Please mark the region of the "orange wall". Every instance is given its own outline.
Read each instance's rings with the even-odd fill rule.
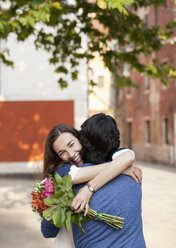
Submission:
[[[19,102],[0,102],[0,162],[27,161],[40,161],[43,157],[44,144],[48,133],[51,129],[54,126],[61,123],[66,123],[74,126],[74,101],[21,101]]]

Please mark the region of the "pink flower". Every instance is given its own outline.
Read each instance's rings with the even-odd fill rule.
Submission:
[[[42,190],[41,197],[43,198],[52,197],[54,193],[55,189],[55,183],[52,182],[50,178],[46,178],[42,184],[45,186],[45,190]]]

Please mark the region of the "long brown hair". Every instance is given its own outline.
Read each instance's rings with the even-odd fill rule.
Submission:
[[[60,124],[58,125],[53,127],[49,134],[48,134],[45,145],[44,158],[44,162],[43,171],[41,177],[41,179],[43,179],[49,175],[49,174],[54,175],[55,171],[64,164],[65,160],[64,162],[53,149],[53,144],[57,138],[62,134],[60,133],[68,132],[72,134],[77,138],[79,139],[79,132],[74,128],[66,124]]]

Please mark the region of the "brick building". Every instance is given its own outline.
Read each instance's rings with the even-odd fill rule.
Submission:
[[[176,80],[170,80],[168,83],[168,87],[164,86],[160,81],[149,77],[146,75],[141,75],[136,72],[128,72],[131,73],[132,78],[139,88],[127,88],[123,90],[120,90],[117,98],[117,116],[119,125],[121,132],[121,138],[124,144],[131,148],[135,151],[137,159],[140,160],[165,164],[169,166],[176,166]],[[139,15],[146,21],[146,25],[157,25],[164,26],[169,21],[176,20],[174,1],[168,1],[168,8],[160,7],[157,9],[153,7],[139,10]],[[176,31],[171,39],[165,41],[165,44],[161,50],[155,54],[151,54],[152,58],[154,56],[159,59],[161,63],[166,63],[175,67],[176,67]],[[142,58],[145,62],[149,62],[151,58],[147,61],[145,61],[145,58]]]

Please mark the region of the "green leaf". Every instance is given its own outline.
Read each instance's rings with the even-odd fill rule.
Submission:
[[[61,89],[67,88],[68,84],[66,81],[61,78],[58,80],[59,85]]]
[[[53,197],[49,198],[48,196],[45,200],[44,198],[44,203],[49,206],[53,204],[54,202],[54,201]]]
[[[60,10],[61,8],[61,4],[59,2],[56,2],[52,3],[52,6],[55,8]]]
[[[52,206],[47,209],[43,211],[43,215],[46,220],[50,221],[52,219],[52,215],[54,212],[56,208],[56,206],[52,205],[54,206]]]
[[[16,38],[17,42],[22,42],[31,36],[34,41],[36,48],[46,51],[49,55],[49,61],[53,66],[56,73],[68,74],[75,81],[78,77],[78,67],[82,59],[87,59],[88,62],[96,56],[101,59],[112,74],[112,77],[115,78],[114,74],[118,74],[120,80],[115,80],[118,87],[127,87],[132,82],[131,78],[126,80],[121,77],[123,64],[128,63],[131,69],[142,73],[146,72],[153,77],[160,79],[160,81],[166,83],[169,72],[169,69],[176,69],[169,66],[168,70],[161,70],[159,63],[155,64],[154,68],[149,68],[141,58],[151,58],[151,54],[159,51],[168,40],[172,46],[175,42],[173,34],[176,22],[168,20],[165,26],[161,27],[158,21],[158,26],[152,25],[146,26],[143,19],[138,14],[138,10],[142,8],[158,7],[158,12],[162,7],[163,11],[167,11],[166,0],[147,1],[143,0],[138,1],[126,0],[98,0],[98,5],[90,1],[75,1],[73,6],[69,1],[63,1],[64,9],[62,6],[62,2],[53,0],[39,1],[13,0],[8,9],[1,8],[0,15],[0,39],[6,41],[12,32]],[[13,62],[9,58],[8,54],[0,51],[0,59],[5,65],[13,66]],[[66,78],[59,75],[58,80],[59,88],[64,89],[69,86]],[[87,47],[83,48],[82,44],[83,36],[88,37]],[[93,24],[95,19],[97,23],[97,28]],[[129,4],[130,8],[126,8]]]
[[[60,197],[59,198],[55,198],[53,199],[54,203],[60,206],[70,206],[70,201],[68,201],[68,197],[65,193],[65,195],[63,195]]]
[[[72,214],[71,218],[71,222],[76,224],[80,229],[80,230],[83,234],[87,234],[86,233],[83,228],[82,226],[81,219],[81,213],[79,214]]]
[[[72,72],[72,80],[77,80],[78,78],[78,73],[80,73],[76,70],[77,71]]]
[[[54,72],[58,73],[62,73],[67,74],[68,72],[68,71],[64,66],[60,66],[54,70],[56,71]]]
[[[91,81],[90,79],[89,84],[91,87],[97,86],[97,82],[96,84],[92,79]]]
[[[63,225],[66,217],[65,215],[66,211],[66,208],[61,208],[61,213],[60,217],[61,221],[60,219],[62,225]]]
[[[76,195],[74,191],[73,190],[69,190],[68,193],[68,197],[71,199],[73,199]]]
[[[54,199],[55,197],[56,199],[64,195],[65,192],[63,191],[59,191],[61,190],[57,191],[57,188],[54,195]],[[58,192],[58,193],[57,194],[57,192]]]
[[[57,207],[52,215],[52,219],[55,226],[59,228],[62,226],[61,217],[61,208]]]
[[[71,214],[71,210],[68,210],[66,213],[66,215],[65,226],[68,231],[70,230]]]
[[[56,172],[54,177],[55,177],[56,182],[60,184],[62,181],[62,177]]]
[[[69,190],[72,188],[72,180],[70,175],[65,175],[62,179],[64,187],[64,189],[68,191]]]

